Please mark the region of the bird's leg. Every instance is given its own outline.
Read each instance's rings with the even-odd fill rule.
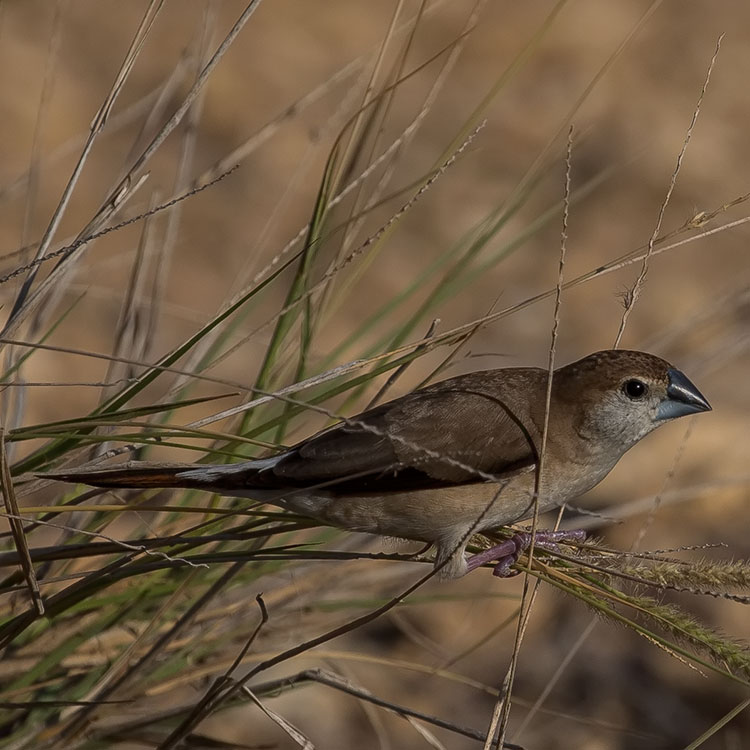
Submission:
[[[509,577],[516,574],[511,568],[519,558],[520,554],[528,549],[531,545],[532,535],[527,532],[518,532],[508,539],[467,559],[468,572],[489,562],[497,561],[492,574],[499,577]],[[542,530],[535,533],[534,538],[534,546],[545,550],[557,551],[557,542],[584,542],[586,537],[586,532],[582,530],[547,531]]]

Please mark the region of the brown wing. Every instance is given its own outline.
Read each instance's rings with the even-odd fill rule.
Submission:
[[[101,469],[71,469],[46,476],[95,486],[128,488],[179,487],[211,488],[215,490],[262,489],[321,486],[343,493],[395,491],[488,481],[515,469],[534,464],[539,431],[530,414],[543,407],[544,370],[519,369],[469,374],[448,380],[389,402],[308,439],[279,456],[228,465],[154,464],[139,462]]]
[[[487,481],[487,475],[499,476],[508,471],[534,463],[535,453],[531,442],[537,430],[513,411],[494,388],[486,387],[481,378],[462,376],[410,394],[369,411],[299,444],[264,474],[270,480],[269,473],[280,483],[295,485],[326,484],[337,491],[348,492],[408,489]]]

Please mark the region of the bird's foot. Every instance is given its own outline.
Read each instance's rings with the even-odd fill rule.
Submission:
[[[518,570],[513,572],[512,567],[517,561],[521,553],[525,551],[531,546],[532,534],[527,532],[518,532],[508,539],[467,559],[468,572],[487,563],[497,561],[492,574],[499,577],[510,577],[518,574]],[[535,533],[534,538],[534,547],[552,551],[558,551],[557,542],[583,542],[586,538],[586,531],[580,530],[548,531],[542,530]]]

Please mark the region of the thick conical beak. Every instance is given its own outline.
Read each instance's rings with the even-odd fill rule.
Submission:
[[[656,418],[660,420],[672,419],[692,414],[711,410],[711,406],[693,383],[680,371],[673,368],[668,371],[669,384],[667,390],[667,398],[661,402],[657,409]]]

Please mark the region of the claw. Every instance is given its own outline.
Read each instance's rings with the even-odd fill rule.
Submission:
[[[527,550],[531,545],[532,535],[527,532],[519,532],[503,542],[473,556],[467,560],[468,572],[487,563],[496,561],[493,572],[494,577],[510,577],[517,575],[519,571],[512,570],[512,566],[516,563],[521,553]],[[586,538],[586,532],[582,530],[548,531],[542,530],[535,533],[534,547],[554,551],[558,550],[557,542],[583,542]]]

